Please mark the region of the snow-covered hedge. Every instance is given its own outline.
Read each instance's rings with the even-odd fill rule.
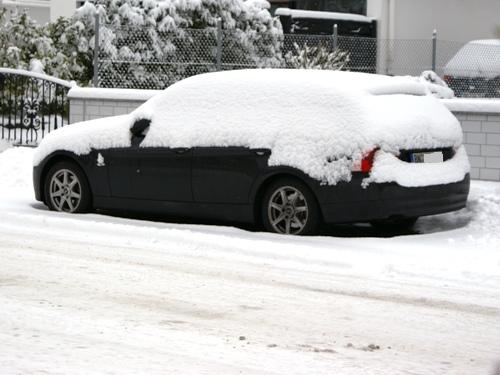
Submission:
[[[240,70],[195,76],[177,83],[151,99],[129,115],[76,124],[50,133],[40,144],[35,157],[35,165],[57,148],[81,154],[89,153],[91,148],[128,147],[131,141],[130,128],[137,119],[151,119],[151,125],[140,147],[238,146],[252,148],[266,148],[272,151],[269,161],[270,165],[284,165],[298,168],[314,178],[330,184],[350,180],[353,163],[371,150],[380,149],[379,153],[396,153],[403,149],[422,149],[442,147],[459,147],[463,141],[459,121],[420,83],[404,77],[390,77],[357,73],[311,70]],[[455,174],[434,169],[434,183],[443,183],[468,172],[468,163],[464,153],[459,152],[454,163],[442,163],[441,168],[455,168]],[[379,173],[376,182],[382,181],[384,175]],[[428,183],[429,179],[422,179],[421,183]],[[385,160],[377,157],[376,162]]]

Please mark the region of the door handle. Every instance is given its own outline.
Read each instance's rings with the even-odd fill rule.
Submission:
[[[189,151],[191,149],[187,148],[178,148],[174,150],[177,154],[183,154]]]
[[[260,156],[269,155],[270,153],[270,151],[266,149],[255,149],[257,150],[253,150],[256,155]]]

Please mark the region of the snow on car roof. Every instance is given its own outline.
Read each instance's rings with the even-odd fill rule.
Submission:
[[[359,73],[312,70],[263,70],[256,69],[210,73],[194,76],[174,84],[142,105],[128,116],[98,120],[72,125],[49,134],[42,142],[35,157],[35,165],[52,151],[62,149],[81,154],[97,148],[130,146],[130,128],[137,119],[150,119],[151,123],[141,147],[218,147],[230,146],[271,149],[269,165],[283,165],[298,168],[312,177],[327,183],[349,180],[352,160],[377,147],[389,151],[404,149],[457,146],[461,144],[462,134],[458,120],[435,98],[429,94],[425,85],[404,77],[390,77]]]
[[[489,39],[485,40],[477,40],[469,42],[459,50],[456,54],[446,65],[444,69],[445,74],[456,77],[477,78],[484,78],[491,79],[500,76],[500,39]]]
[[[290,16],[293,18],[323,19],[336,20],[340,20],[362,22],[370,23],[374,20],[372,18],[357,14],[347,13],[316,11],[294,9],[284,8],[279,8],[275,10],[275,15],[280,16]]]

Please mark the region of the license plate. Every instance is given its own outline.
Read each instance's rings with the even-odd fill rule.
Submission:
[[[430,152],[412,153],[411,156],[411,162],[416,163],[442,163],[444,159],[443,154],[440,150],[439,152]]]

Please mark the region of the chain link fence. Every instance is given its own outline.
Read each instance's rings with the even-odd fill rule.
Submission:
[[[469,44],[438,40],[435,36],[426,40],[388,40],[372,38],[298,34],[272,35],[264,33],[247,34],[241,30],[224,30],[220,27],[201,29],[178,29],[173,32],[162,32],[150,27],[140,27],[100,25],[95,70],[94,86],[103,87],[145,89],[164,89],[175,82],[193,75],[215,71],[251,68],[308,68],[337,69],[391,75],[418,75],[427,70],[433,70],[446,81],[458,97],[500,97],[500,42],[485,41]]]

